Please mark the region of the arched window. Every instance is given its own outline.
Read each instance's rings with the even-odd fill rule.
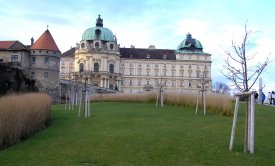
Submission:
[[[98,63],[94,63],[94,72],[99,72],[99,64]]]
[[[113,89],[113,84],[110,84],[109,87],[111,89]]]
[[[114,73],[114,66],[115,65],[111,64],[109,66],[109,71],[110,73]]]
[[[83,43],[81,43],[81,48],[84,48],[85,46],[85,44]]]
[[[79,68],[79,72],[83,72],[84,70],[84,64],[82,63],[80,63]]]
[[[96,42],[95,45],[96,48],[99,48],[99,42]]]

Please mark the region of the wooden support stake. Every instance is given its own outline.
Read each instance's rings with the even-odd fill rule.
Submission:
[[[84,105],[85,118],[87,117],[87,90],[85,90],[85,96],[84,100],[85,106]]]
[[[247,146],[246,144],[248,152],[250,151],[250,138],[251,124],[250,126],[251,122],[251,102],[252,98],[251,97],[252,95],[249,96],[248,105],[248,123],[247,138],[246,136],[247,140]]]
[[[158,89],[157,93],[156,104],[156,108],[158,105],[158,96],[160,92],[159,91]]]
[[[65,93],[65,110],[67,110],[67,93]]]
[[[235,134],[237,121],[238,115],[239,102],[240,98],[239,96],[236,96],[236,100],[234,114],[232,129],[230,143],[229,150],[231,151],[233,148]]]
[[[164,99],[163,94],[163,90],[161,90],[160,93],[161,103],[161,107],[163,107],[163,99],[164,101],[163,97]]]
[[[250,137],[249,135],[250,139],[250,146],[249,144],[250,148],[250,153],[253,154],[254,154],[254,117],[255,113],[254,115],[255,111],[254,96],[254,92],[251,96],[251,110],[250,117],[251,115],[250,120],[251,118],[250,123]]]
[[[200,91],[199,93],[198,91],[197,96],[196,109],[196,113],[195,111],[196,115],[198,113],[198,109],[199,99],[199,95]]]
[[[206,113],[206,94],[204,90],[203,94],[204,106],[204,116]]]
[[[88,101],[87,99],[88,105],[88,117],[90,117],[90,92],[88,92]]]
[[[82,92],[80,96],[79,108],[78,115],[78,119],[80,116],[81,109],[82,101],[82,94],[83,96]]]

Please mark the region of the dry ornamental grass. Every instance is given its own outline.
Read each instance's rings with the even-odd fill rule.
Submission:
[[[92,97],[92,101],[97,101],[104,102],[108,101],[115,102],[156,102],[156,93],[152,92],[148,93],[130,94],[102,94],[96,95]],[[228,116],[229,116],[233,115],[232,108],[231,104],[232,104],[230,96],[224,94],[208,93],[207,92],[206,99],[206,103],[207,111]],[[164,96],[164,103],[168,104],[181,106],[186,107],[196,107],[197,97],[197,93],[193,93],[189,92],[187,93],[180,94],[174,93],[165,93]],[[201,100],[201,96],[199,96],[199,106],[200,108],[202,103]]]
[[[0,149],[9,146],[27,138],[27,137],[46,127],[50,117],[51,102],[51,97],[45,94],[39,93],[28,93],[30,94],[25,94],[5,96],[0,98]]]

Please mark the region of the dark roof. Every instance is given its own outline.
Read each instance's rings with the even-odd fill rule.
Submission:
[[[76,47],[74,47],[65,52],[61,54],[61,57],[74,57]]]
[[[21,42],[17,41],[0,41],[0,50],[27,50],[27,49]]]
[[[38,39],[31,47],[30,49],[33,50],[48,50],[53,51],[60,52],[60,51],[55,42],[51,34],[48,29],[38,38]]]
[[[134,48],[120,48],[120,50],[121,58],[138,59],[163,59],[172,60],[176,60],[176,57],[175,50],[161,49],[152,49]],[[149,57],[151,58],[148,58]]]

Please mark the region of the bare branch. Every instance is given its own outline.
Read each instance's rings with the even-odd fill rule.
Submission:
[[[241,45],[237,45],[236,42],[232,41],[232,46],[234,54],[228,51],[225,51],[227,58],[224,65],[223,64],[224,70],[222,73],[225,77],[235,85],[238,90],[243,91],[249,91],[253,86],[265,68],[271,61],[270,62],[268,58],[263,62],[265,63],[259,63],[258,65],[254,66],[250,66],[248,65],[248,61],[253,59],[257,54],[257,53],[253,54],[252,56],[248,56],[246,55],[246,51],[247,47],[251,45],[249,38],[251,31],[247,31],[247,27],[246,24],[244,30],[244,34]]]

